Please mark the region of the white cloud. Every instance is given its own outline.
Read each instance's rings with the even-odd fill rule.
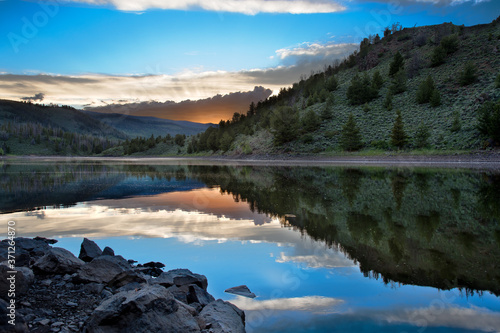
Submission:
[[[241,309],[247,311],[261,311],[265,310],[278,311],[304,311],[316,313],[331,313],[335,312],[335,307],[343,303],[343,300],[329,297],[317,296],[308,296],[289,298],[280,298],[264,300],[246,298],[239,295],[237,298],[229,301]]]
[[[357,44],[351,44],[345,43],[341,44],[331,43],[324,44],[320,43],[303,43],[302,45],[297,47],[291,48],[285,48],[277,50],[276,53],[281,60],[291,57],[316,57],[320,56],[324,58],[327,57],[344,57],[352,52],[357,49]]]
[[[322,69],[325,64],[331,64],[338,59],[342,59],[357,49],[357,44],[329,44],[311,43],[288,49],[281,49],[276,51],[276,56],[282,63],[278,66],[273,68],[244,70],[235,72],[221,71],[207,71],[203,72],[187,70],[174,75],[166,75],[162,74],[121,76],[90,74],[68,76],[53,74],[19,75],[9,74],[0,74],[0,98],[18,100],[23,97],[43,93],[45,98],[43,103],[51,103],[71,105],[78,107],[89,106],[94,107],[117,103],[121,104],[154,101],[172,101],[179,102],[187,99],[196,100],[208,98],[219,94],[223,95],[239,91],[252,91],[255,86],[262,86],[272,90],[276,93],[282,88],[298,81],[301,75]]]
[[[254,15],[260,13],[282,13],[301,14],[324,13],[331,13],[345,10],[345,7],[336,1],[326,0],[225,0],[213,0],[209,1],[199,0],[136,0],[132,1],[128,0],[67,0],[67,2],[76,2],[85,3],[93,5],[105,5],[112,6],[121,11],[142,11],[150,9],[179,10],[201,10],[223,12],[240,13],[248,15]]]

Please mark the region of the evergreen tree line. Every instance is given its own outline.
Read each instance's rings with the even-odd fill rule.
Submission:
[[[181,147],[185,146],[186,135],[182,134],[176,134],[173,138],[169,133],[163,137],[160,135],[156,137],[153,134],[147,139],[143,137],[138,137],[131,139],[127,139],[121,144],[123,147],[123,151],[125,155],[130,155],[134,153],[146,151],[155,147],[160,143],[164,143]]]
[[[32,145],[42,145],[53,148],[56,153],[64,154],[68,153],[81,154],[98,154],[105,150],[118,144],[118,140],[111,140],[105,137],[81,134],[65,131],[60,128],[55,128],[49,125],[45,127],[39,123],[16,123],[8,122],[0,125],[0,140],[3,141],[2,146],[3,153],[7,154],[12,152],[7,142],[12,137],[17,138],[19,142],[27,141]]]

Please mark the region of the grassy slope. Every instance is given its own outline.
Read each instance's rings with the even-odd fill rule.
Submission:
[[[417,127],[422,122],[429,126],[431,134],[429,141],[433,150],[464,150],[481,148],[485,140],[477,130],[476,110],[486,98],[497,100],[500,96],[500,89],[495,89],[495,81],[500,65],[499,49],[500,45],[500,25],[490,24],[464,28],[459,38],[459,50],[448,57],[443,65],[431,68],[430,63],[431,54],[436,44],[432,42],[434,34],[438,29],[448,29],[448,33],[459,33],[459,27],[446,24],[436,26],[407,28],[394,34],[390,38],[384,38],[378,43],[371,46],[371,51],[379,55],[379,65],[365,72],[372,76],[375,71],[379,70],[385,81],[378,98],[368,104],[370,111],[364,111],[362,106],[351,106],[345,95],[354,75],[359,72],[358,66],[342,71],[336,75],[340,87],[332,93],[335,97],[334,116],[332,120],[323,122],[319,128],[312,133],[313,139],[312,143],[305,143],[300,138],[282,147],[273,147],[269,129],[257,131],[253,136],[238,135],[228,154],[255,153],[277,153],[288,151],[299,153],[324,152],[336,154],[340,153],[339,141],[341,129],[351,111],[361,131],[365,145],[370,150],[372,141],[384,141],[390,144],[390,135],[395,116],[395,109],[401,109],[405,124],[405,128],[411,143]],[[408,79],[406,92],[393,97],[393,111],[386,110],[383,105],[391,80],[388,76],[389,66],[394,55],[398,50],[406,57],[406,68],[417,51],[423,60],[422,68],[416,76]],[[442,105],[433,109],[429,104],[416,104],[416,92],[420,83],[430,74],[441,94]],[[472,85],[461,87],[458,82],[458,75],[468,61],[472,61],[477,66],[479,79]],[[302,109],[304,97],[299,97],[293,105],[298,107],[302,117],[310,108],[320,114],[326,103],[319,103]],[[458,132],[451,132],[454,111],[460,114],[461,128]],[[419,47],[414,44],[415,37],[420,33],[425,33],[427,37],[426,45]],[[401,40],[406,35],[408,40]]]

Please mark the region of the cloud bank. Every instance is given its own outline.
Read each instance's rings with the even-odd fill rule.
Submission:
[[[235,112],[246,113],[251,102],[256,102],[264,100],[272,94],[272,90],[260,86],[256,86],[253,91],[243,92],[236,92],[225,95],[217,95],[213,97],[194,101],[187,100],[177,103],[173,101],[160,102],[152,101],[128,104],[111,104],[106,106],[94,108],[86,108],[91,111],[105,113],[116,113],[141,116],[151,116],[165,119],[176,120],[188,120],[198,122],[208,122],[217,123],[222,119],[230,119]]]
[[[302,14],[325,13],[332,13],[345,10],[345,7],[336,1],[326,0],[224,0],[213,0],[209,1],[199,0],[136,0],[132,1],[126,0],[69,0],[65,2],[76,2],[102,6],[111,6],[122,11],[128,11],[139,12],[151,9],[176,10],[200,10],[221,12],[240,13],[248,15],[254,15],[260,13],[279,13]]]
[[[93,107],[107,107],[119,104],[131,104],[131,108],[122,111],[126,113],[141,114],[138,106],[146,106],[149,114],[162,117],[159,108],[177,101],[212,99],[212,103],[224,101],[229,103],[222,113],[226,116],[221,118],[221,112],[211,108],[215,115],[211,119],[200,120],[201,113],[193,108],[193,102],[181,104],[188,108],[183,111],[170,105],[171,114],[176,115],[175,119],[194,120],[190,115],[203,122],[217,122],[225,117],[231,117],[234,112],[246,112],[240,105],[247,107],[250,102],[264,98],[268,89],[276,93],[283,87],[289,86],[298,81],[301,75],[322,69],[324,65],[332,64],[337,60],[341,60],[358,48],[357,44],[305,43],[298,46],[277,50],[275,54],[280,63],[277,67],[236,71],[235,72],[219,71],[194,72],[188,70],[174,75],[156,74],[129,76],[105,75],[94,74],[68,75],[40,74],[34,75],[0,74],[0,98],[17,100],[40,93],[44,93],[44,102],[74,106],[78,108]],[[239,96],[242,104],[235,103],[235,98]],[[255,91],[255,87],[260,86],[267,89]],[[247,94],[234,92],[252,92],[252,98]],[[233,96],[222,99],[223,96],[229,94]],[[198,106],[207,106],[203,102]],[[230,112],[229,107],[236,107]],[[176,117],[182,113],[183,117]]]

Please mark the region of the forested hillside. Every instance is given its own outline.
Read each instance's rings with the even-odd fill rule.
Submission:
[[[250,105],[247,115],[235,113],[231,120],[221,121],[218,128],[211,128],[187,141],[187,152],[208,152],[232,154],[327,153],[335,154],[344,151],[436,150],[443,151],[481,149],[495,147],[500,141],[500,49],[500,19],[489,24],[467,27],[446,23],[440,25],[409,28],[394,24],[379,35],[369,36],[360,43],[360,49],[343,61],[335,62],[324,71],[314,73],[264,101]]]

